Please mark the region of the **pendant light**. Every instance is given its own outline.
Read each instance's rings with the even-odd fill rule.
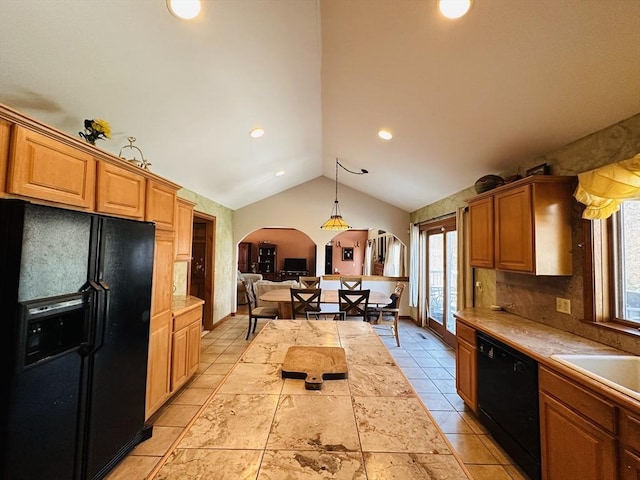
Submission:
[[[340,211],[338,197],[338,167],[342,168],[346,171],[353,174],[362,175],[368,173],[368,170],[363,169],[359,172],[352,171],[340,164],[338,158],[336,158],[335,187],[335,198],[331,216],[327,221],[322,224],[321,229],[326,230],[342,231],[352,229],[343,218]]]

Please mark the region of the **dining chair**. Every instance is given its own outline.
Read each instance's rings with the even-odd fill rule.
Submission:
[[[249,326],[245,340],[248,340],[251,333],[255,333],[258,319],[278,319],[278,308],[269,306],[257,306],[256,299],[253,289],[252,283],[248,282],[243,282],[245,287],[245,291],[249,313]],[[253,321],[253,327],[251,326]]]
[[[312,276],[300,276],[299,278],[299,282],[302,288],[320,288],[320,277]]]
[[[316,312],[320,311],[321,288],[292,288],[290,290],[291,303],[292,319],[294,319],[299,315],[303,315],[306,317],[306,312]]]
[[[371,322],[372,326],[375,330],[386,329],[390,328],[392,334],[378,333],[379,336],[394,336],[398,347],[400,347],[399,331],[398,327],[400,304],[401,297],[405,287],[405,283],[397,282],[393,292],[390,296],[390,303],[381,307],[372,307],[367,310],[367,321]]]
[[[339,310],[345,312],[346,317],[354,316],[361,317],[366,321],[366,313],[368,306],[370,291],[369,289],[364,290],[360,290],[338,289]]]
[[[362,276],[340,276],[340,287],[344,289],[354,290],[362,288]]]

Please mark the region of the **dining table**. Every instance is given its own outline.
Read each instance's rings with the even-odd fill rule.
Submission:
[[[289,288],[279,288],[264,292],[258,298],[263,301],[278,303],[279,318],[292,318],[291,295]],[[388,294],[374,290],[370,290],[368,305],[374,305],[379,306],[388,304],[392,301]],[[321,289],[320,304],[339,304],[338,289]]]

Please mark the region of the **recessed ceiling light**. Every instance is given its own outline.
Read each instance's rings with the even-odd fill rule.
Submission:
[[[275,175],[279,177],[279,176],[283,176],[285,172],[283,171],[285,170],[281,170],[277,172],[276,173]]]
[[[378,131],[378,135],[381,139],[388,140],[392,139],[393,137],[392,133],[391,132],[387,130],[382,129]]]
[[[456,19],[461,17],[465,15],[469,10],[471,6],[471,0],[439,0],[439,9],[442,14],[446,17],[450,19]]]
[[[201,0],[167,0],[167,5],[171,13],[177,17],[181,19],[192,19],[198,16],[201,10]]]
[[[259,138],[263,136],[265,134],[265,130],[264,129],[260,127],[256,127],[250,131],[250,136],[253,138]]]

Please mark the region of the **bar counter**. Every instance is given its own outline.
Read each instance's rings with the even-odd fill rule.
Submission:
[[[298,479],[329,478],[373,480],[404,479],[463,480],[471,477],[379,338],[368,323],[352,321],[275,320],[268,323],[256,337],[238,362],[214,392],[171,451],[151,475],[156,479]],[[295,345],[324,346],[341,346],[345,349],[348,368],[348,379],[325,380],[321,390],[305,390],[304,380],[281,378],[281,367],[288,348]]]

